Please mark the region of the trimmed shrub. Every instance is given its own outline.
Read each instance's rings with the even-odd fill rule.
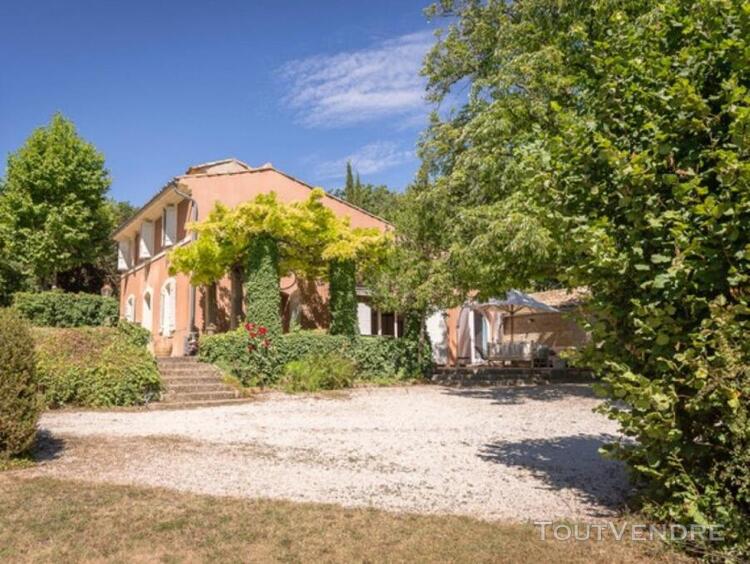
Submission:
[[[326,353],[309,355],[285,364],[280,382],[281,388],[288,392],[311,392],[319,390],[329,390],[347,388],[352,386],[357,368],[356,363],[348,357],[338,353]]]
[[[340,335],[331,335],[318,331],[300,331],[282,335],[271,344],[268,353],[271,365],[265,364],[259,365],[256,359],[249,353],[247,333],[243,328],[226,333],[201,337],[198,357],[203,361],[215,364],[241,380],[245,385],[270,384],[275,382],[288,364],[312,355],[324,355],[338,353],[355,362],[357,366],[357,377],[362,380],[414,378],[427,375],[432,367],[428,343],[422,355],[423,360],[420,365],[418,352],[419,344],[413,340],[373,336],[364,336],[351,338]]]
[[[99,407],[137,405],[158,399],[161,388],[160,379],[155,360],[151,354],[142,344],[142,338],[131,328],[86,327],[82,328],[33,328],[33,333],[37,356],[37,369],[41,391],[48,406],[53,407],[69,405]]]
[[[133,323],[122,319],[117,322],[117,328],[122,337],[135,346],[144,348],[148,346],[151,340],[151,332],[139,324]]]
[[[68,293],[57,290],[42,292],[22,292],[14,294],[12,306],[35,326],[58,327],[104,326],[113,325],[119,316],[119,306],[116,299],[95,294],[77,293]]]
[[[331,323],[329,331],[331,335],[344,335],[352,337],[358,335],[357,303],[356,294],[356,266],[353,260],[331,261],[329,266],[330,290],[330,297],[329,304],[331,315]]]
[[[269,337],[272,341],[282,333],[281,313],[281,297],[279,287],[279,253],[277,241],[268,235],[259,235],[250,242],[246,271],[245,288],[247,321],[267,328]]]
[[[42,407],[38,394],[33,343],[29,331],[28,323],[15,312],[8,309],[0,309],[0,458],[5,458],[22,453],[30,447],[35,437],[37,421]]]

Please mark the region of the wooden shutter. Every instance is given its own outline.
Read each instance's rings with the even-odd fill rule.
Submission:
[[[170,246],[176,244],[177,240],[177,210],[175,205],[170,205],[165,208],[163,216],[163,246]]]
[[[139,258],[149,258],[153,256],[154,252],[154,223],[151,221],[144,221],[141,226],[139,252]]]
[[[131,258],[130,243],[128,240],[118,241],[118,271],[122,272],[128,270],[131,265]]]

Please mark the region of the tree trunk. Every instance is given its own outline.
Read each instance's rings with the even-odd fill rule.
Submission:
[[[212,333],[215,331],[217,323],[217,283],[212,283],[206,287],[206,314],[205,327],[207,333]]]
[[[230,329],[237,329],[243,318],[243,276],[242,265],[236,264],[230,270],[231,291],[230,316]]]

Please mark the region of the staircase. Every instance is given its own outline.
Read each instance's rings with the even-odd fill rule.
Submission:
[[[158,368],[165,388],[161,403],[184,406],[197,405],[208,405],[241,401],[239,392],[234,388],[224,383],[221,372],[212,365],[198,362],[195,357],[157,357]]]

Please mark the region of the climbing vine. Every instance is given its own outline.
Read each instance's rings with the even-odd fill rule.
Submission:
[[[330,290],[329,306],[331,317],[331,322],[329,332],[333,335],[357,336],[358,332],[356,288],[356,266],[354,260],[334,260],[330,262],[329,286]]]

